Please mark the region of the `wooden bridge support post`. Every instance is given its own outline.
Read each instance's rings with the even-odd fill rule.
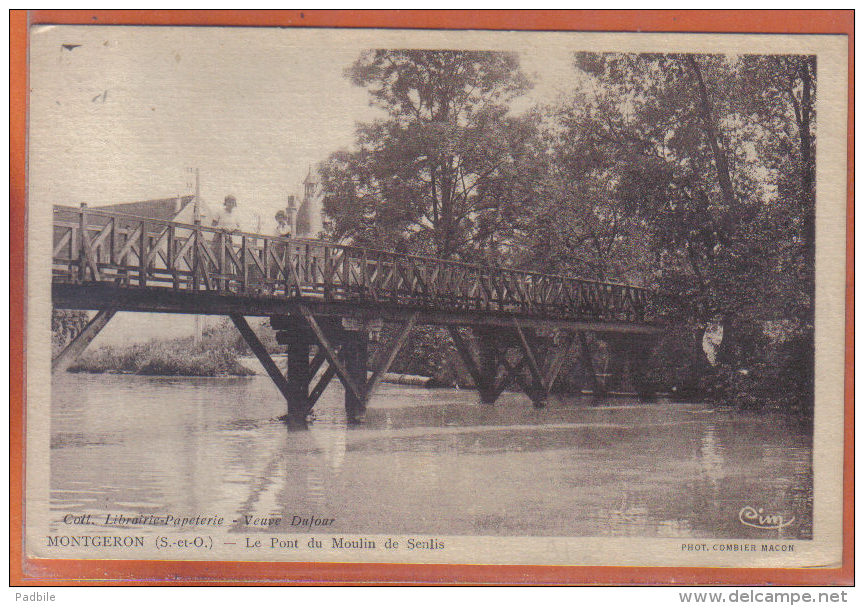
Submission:
[[[475,328],[474,332],[478,345],[479,362],[478,368],[481,381],[477,386],[483,404],[493,404],[500,393],[495,388],[499,365],[500,357],[506,355],[506,351],[499,354],[499,345],[494,332],[486,330]]]
[[[540,367],[538,360],[538,352],[535,343],[530,342],[528,337],[520,325],[518,321],[514,320],[514,325],[518,338],[518,344],[521,350],[523,359],[527,364],[530,378],[529,382],[519,382],[523,385],[523,389],[532,401],[535,408],[545,408],[551,386],[551,382],[547,382],[547,376]]]
[[[345,389],[345,406],[348,424],[361,424],[365,418],[367,399],[366,385],[368,361],[368,345],[369,335],[364,329],[356,331],[346,331],[342,354],[343,360],[348,374],[357,386],[361,386],[361,394],[356,394],[350,389]]]
[[[608,360],[604,385],[604,393],[613,392],[623,393],[632,392],[632,387],[630,383],[630,370],[629,349],[626,337],[622,338],[616,335],[603,335],[602,340],[607,344]]]
[[[587,337],[585,331],[579,331],[578,339],[581,351],[580,359],[586,376],[589,390],[595,395],[601,395],[605,389],[605,385],[601,385],[597,378],[597,375]]]
[[[657,343],[656,337],[640,335],[633,335],[628,339],[626,352],[628,363],[629,377],[633,387],[640,399],[647,400],[653,398],[655,394],[655,386],[652,382],[649,375],[649,364],[651,356]]]
[[[498,396],[491,391],[486,379],[489,373],[484,374],[481,370],[481,365],[477,360],[469,344],[462,335],[458,327],[454,325],[448,327],[454,345],[481,396],[481,400],[485,403],[492,403]],[[491,401],[487,400],[491,397]]]
[[[350,423],[362,422],[365,409],[367,389],[366,384],[366,369],[368,346],[361,347],[357,342],[351,343],[351,337],[341,336],[343,343],[341,356],[337,351],[312,313],[306,306],[301,304],[298,309],[315,338],[320,351],[341,381],[346,390],[346,406],[348,410]],[[368,343],[368,333],[364,331],[357,331],[363,333],[364,343]],[[360,366],[363,370],[362,380],[358,380]],[[350,360],[351,370],[346,365],[345,360]],[[347,395],[350,391],[352,398],[350,402]]]
[[[286,367],[285,376],[288,388],[287,400],[289,410],[303,411],[304,417],[310,406],[309,399],[309,385],[311,380],[310,355],[310,343],[299,335],[296,339],[286,345]]]
[[[611,374],[609,385],[610,389],[633,391],[642,399],[650,399],[653,395],[653,389],[647,376],[648,363],[654,344],[654,339],[639,335],[609,335],[604,337],[609,345],[611,358],[610,363]]]
[[[281,372],[242,314],[232,313],[230,317],[248,345],[280,392],[286,400],[288,408],[287,415],[282,418],[290,425],[300,427],[306,427],[305,417],[308,411],[307,397],[305,392],[298,392],[298,382],[293,380],[290,382]],[[307,370],[304,374],[308,377],[308,346],[307,347]],[[305,383],[308,387],[308,378]]]

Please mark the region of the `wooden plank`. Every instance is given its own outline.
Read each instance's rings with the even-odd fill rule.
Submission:
[[[409,270],[406,275],[407,268],[403,268],[401,262],[395,267],[399,272],[400,277],[409,297],[414,294],[414,285],[408,277],[411,273]],[[398,292],[398,285],[397,290]]]
[[[368,399],[377,387],[384,375],[389,369],[396,356],[407,341],[411,330],[415,324],[418,314],[415,310],[403,324],[389,346],[379,365],[377,364],[370,379],[368,380],[366,388],[366,395]]]
[[[203,265],[208,268],[211,266],[219,272],[217,273],[221,273],[218,261],[214,256],[208,245],[207,241],[203,238],[203,233],[199,231],[196,236],[198,243],[199,251],[203,256]],[[224,241],[221,245],[224,246]]]
[[[505,357],[502,360],[502,365],[505,369],[505,373],[498,384],[492,391],[492,401],[497,400],[500,395],[512,382],[515,378],[519,382],[522,388],[527,394],[526,385],[520,374],[526,363],[524,356],[514,368]]]
[[[176,244],[176,230],[174,226],[169,226],[169,232],[167,244],[167,249],[168,255],[166,261],[166,267],[171,272],[172,278],[172,289],[179,289],[179,277],[176,265],[176,256],[175,252]]]
[[[320,368],[326,359],[324,353],[319,349],[310,364],[308,373],[310,377],[314,377],[318,372]]]
[[[396,269],[394,263],[389,263],[384,266],[381,279],[380,288],[384,296],[392,300],[396,299],[394,290],[392,286],[393,279],[395,275]]]
[[[86,231],[87,227],[86,218],[86,204],[82,204],[79,213],[78,220],[79,224],[78,227],[77,240],[75,244],[74,256],[77,263],[77,278],[78,282],[83,282],[86,276],[86,259],[81,257],[85,256],[84,249],[86,238]]]
[[[535,304],[525,291],[522,282],[524,278],[523,276],[515,275],[511,271],[511,276],[512,280],[508,282],[508,287],[510,283],[512,283],[519,298],[518,301],[524,310],[529,311],[535,306]]]
[[[86,268],[90,268],[94,281],[98,281],[100,277],[97,261],[93,257],[93,252],[89,235],[89,226],[87,220],[87,213],[86,204],[82,204],[79,213],[79,231],[80,245],[78,249],[79,279],[82,281],[86,279]]]
[[[170,232],[172,228],[168,227],[165,231],[162,232],[156,240],[151,246],[150,250],[146,256],[146,260],[147,264],[151,263],[154,258],[159,250],[164,241],[168,239]]]
[[[290,274],[293,280],[296,291],[295,295],[298,299],[302,295],[301,282],[297,269],[297,265],[298,265],[300,261],[300,257],[298,256],[296,264],[293,258],[289,258],[288,262],[290,270]],[[291,296],[287,289],[287,284],[286,286],[286,296]]]
[[[249,249],[248,242],[248,238],[245,236],[241,236],[241,252],[240,259],[241,265],[240,269],[241,279],[241,291],[247,294],[249,285],[248,264]]]
[[[198,252],[196,258],[200,261],[196,264],[204,279],[205,286],[208,291],[213,290],[213,286],[207,260],[208,259],[203,258],[209,256],[209,252],[205,243],[200,240],[200,232],[196,235],[197,245],[196,247]]]
[[[440,264],[435,264],[434,268],[428,280],[428,285],[431,295],[431,299],[430,303],[434,304],[438,297],[438,279],[440,272]]]
[[[462,337],[457,326],[449,326],[448,328],[452,339],[460,356],[473,379],[478,390],[486,389],[486,382],[479,369],[479,365],[464,339]]]
[[[227,273],[226,262],[227,258],[226,253],[226,248],[230,248],[233,247],[233,243],[227,243],[223,240],[219,245],[218,258],[218,271],[220,275],[225,276]],[[225,290],[228,286],[229,282],[225,278],[219,280],[219,290]]]
[[[408,263],[408,268],[409,276],[411,276],[411,289],[413,293],[418,291],[417,287],[419,286],[419,294],[425,297],[428,303],[429,296],[429,292],[425,282],[423,273],[425,270],[424,266],[416,264],[410,257]]]
[[[359,283],[360,289],[359,290],[361,298],[365,298],[366,294],[367,287],[368,281],[368,261],[367,250],[363,249],[361,261],[362,265],[361,267],[360,284]]]
[[[168,269],[169,263],[168,259],[165,255],[162,250],[156,250],[155,252],[157,257],[161,260],[166,270]],[[158,270],[163,268],[155,267],[157,268],[152,268]]]
[[[242,314],[232,312],[229,316],[246,342],[282,395],[285,397],[289,404],[293,403],[292,393],[288,382],[279,369]]]
[[[108,245],[109,253],[109,264],[112,266],[116,266],[116,247],[118,238],[117,229],[117,219],[112,217],[109,221],[111,226]]]
[[[259,257],[258,250],[253,248],[254,249],[249,250],[247,245],[247,253],[252,253],[249,255],[251,259],[262,274],[262,275],[266,275],[265,271],[265,267],[262,263]]]
[[[60,238],[54,248],[52,253],[52,257],[56,258],[62,250],[71,240],[73,229],[69,228]]]
[[[98,267],[97,261],[94,257],[92,245],[86,228],[82,230],[81,238],[82,236],[82,248],[86,263],[86,267],[90,268],[94,281],[99,281],[101,277]],[[82,273],[82,280],[86,275],[86,271]]]
[[[519,338],[519,345],[524,357],[527,361],[529,370],[535,383],[541,387],[545,387],[542,373],[538,364],[532,348],[525,335],[518,321],[514,317],[513,323]]]
[[[308,398],[307,413],[311,411],[317,401],[323,393],[330,382],[336,373],[335,366],[329,365],[315,386],[311,391]]]
[[[233,243],[229,243],[226,245],[223,244],[223,249],[227,254],[227,260],[231,262],[234,266],[234,273],[239,277],[242,273],[242,264],[240,259],[234,249]],[[224,271],[223,271],[223,273],[229,273]]]
[[[310,311],[304,304],[299,304],[299,310],[307,322],[317,339],[318,343],[325,355],[329,364],[334,367],[335,371],[343,383],[353,394],[360,402],[365,402],[363,391],[365,386],[361,387],[355,382],[339,359],[335,349],[332,346]]]
[[[139,249],[138,260],[139,258],[139,287],[145,287],[147,284],[148,264],[147,255],[147,244],[148,236],[145,222],[141,224],[141,227]]]
[[[110,222],[105,224],[96,237],[91,243],[91,247],[96,250],[102,246],[107,238],[113,233],[113,224],[114,220],[112,219]],[[98,260],[98,253],[97,255],[97,262]]]
[[[589,381],[591,390],[594,394],[599,393],[599,385],[595,369],[593,363],[585,334],[583,331],[579,331],[579,341],[581,345],[582,355],[582,359]]]
[[[270,258],[275,265],[279,276],[285,276],[286,271],[282,261],[278,255],[278,251],[276,246],[270,246],[268,252]],[[269,281],[270,278],[269,274],[264,281]],[[278,278],[275,280],[278,282]]]
[[[189,234],[175,257],[175,264],[181,259],[187,264],[187,269],[191,271],[194,266],[194,262],[190,262],[187,256],[186,256],[195,243],[195,235],[194,232]],[[177,267],[178,271],[181,268]]]
[[[52,361],[52,373],[63,372],[68,369],[74,361],[95,338],[117,311],[116,307],[111,306],[101,309],[88,323],[84,328]]]
[[[289,297],[291,288],[291,281],[290,272],[288,271],[288,267],[291,261],[290,248],[289,244],[287,241],[281,245],[282,254],[280,263],[281,271],[281,282],[284,288],[284,295]],[[274,295],[276,290],[276,286],[274,283]]]
[[[262,278],[262,283],[266,285],[269,280],[270,274],[270,253],[271,243],[269,239],[264,239],[262,247],[262,259],[263,263]]]
[[[341,258],[342,268],[342,274],[341,279],[343,290],[346,294],[351,284],[351,256],[348,248],[342,250]],[[341,260],[337,259],[333,269]]]
[[[544,386],[547,391],[550,391],[567,357],[574,352],[578,344],[575,334],[571,334],[563,346],[559,348],[551,362],[547,373],[544,379]]]

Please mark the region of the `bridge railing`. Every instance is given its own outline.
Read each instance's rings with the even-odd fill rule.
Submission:
[[[91,209],[58,206],[54,208],[53,239],[53,279],[60,282],[106,282],[129,288],[155,287],[259,297],[298,298],[390,304],[444,311],[470,311],[524,315],[573,320],[645,321],[651,292],[642,288],[511,269],[491,267],[310,240],[278,238],[243,232],[227,233],[217,227],[177,223]]]

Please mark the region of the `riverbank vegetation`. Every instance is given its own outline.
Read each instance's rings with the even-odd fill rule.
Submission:
[[[69,368],[69,372],[107,373],[125,373],[142,375],[215,377],[220,376],[248,376],[256,373],[240,363],[239,358],[251,354],[235,327],[226,320],[219,325],[203,330],[201,339],[197,344],[192,336],[168,340],[157,340],[121,346],[104,346],[81,355],[74,365]],[[275,339],[271,338],[272,346],[275,350]]]

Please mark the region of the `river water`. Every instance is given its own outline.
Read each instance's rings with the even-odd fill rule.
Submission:
[[[51,436],[51,506],[54,531],[65,513],[153,514],[176,511],[194,514],[332,517],[334,532],[520,536],[619,536],[721,538],[778,538],[778,532],[745,526],[738,515],[747,506],[796,519],[779,533],[779,538],[812,538],[812,442],[808,431],[777,416],[744,414],[707,405],[669,402],[642,404],[630,399],[552,398],[547,409],[535,410],[524,395],[506,392],[494,406],[480,404],[475,392],[382,384],[371,402],[364,426],[346,427],[341,386],[334,380],[316,405],[316,419],[308,431],[289,430],[275,418],[285,413],[284,404],[268,377],[205,379],[69,374],[54,379]]]

